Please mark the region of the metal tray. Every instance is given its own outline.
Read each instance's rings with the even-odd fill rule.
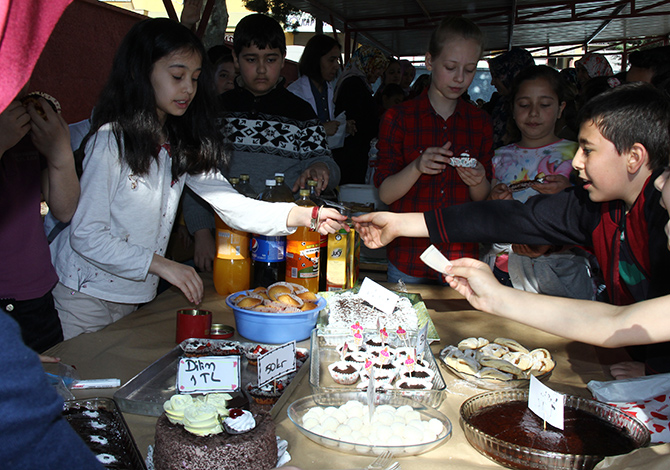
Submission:
[[[344,343],[351,336],[347,334],[339,334],[321,335],[316,328],[312,333],[311,342],[310,384],[314,393],[323,393],[357,391],[356,385],[342,385],[335,382],[328,371],[328,365],[339,360],[339,355],[336,348]],[[427,347],[424,360],[435,374],[433,381],[433,390],[410,390],[392,389],[378,392],[413,399],[427,406],[438,408],[443,402],[447,388],[439,367],[431,350]],[[389,340],[393,346],[394,338],[390,336]],[[408,337],[413,339],[414,335],[409,332]]]
[[[182,345],[178,345],[165,355],[146,368],[126,383],[114,393],[114,398],[122,411],[131,413],[159,417],[163,412],[163,404],[176,393],[176,378],[179,358],[183,355]],[[243,353],[240,357],[241,373],[241,382],[242,388],[248,383],[257,383],[257,369],[249,365],[246,357]],[[204,340],[213,343],[217,342],[226,343],[238,343],[242,348],[255,347],[258,343],[223,340]],[[234,397],[242,394],[244,392],[234,392],[230,394]],[[271,348],[277,345],[260,345]],[[306,353],[301,347],[296,349]]]
[[[146,470],[145,464],[119,408],[113,399],[107,398],[90,398],[86,399],[65,401],[63,407],[65,418],[99,459],[101,454],[109,454],[115,456],[123,456],[126,465],[120,466],[120,462],[109,463],[106,467],[115,469],[122,468],[129,470]],[[107,447],[102,449],[91,440],[91,434],[107,439]],[[92,433],[86,433],[84,428],[88,428],[87,424],[95,422],[105,424],[104,428],[100,426],[91,427]],[[104,413],[97,417],[86,411]],[[81,410],[81,414],[69,414]]]
[[[420,294],[393,291],[398,295],[409,299],[417,314],[419,328],[421,328],[428,323],[427,335],[428,342],[439,342],[440,339],[435,326],[429,314]],[[328,326],[328,321],[329,309],[327,305],[319,314],[316,326],[320,334],[328,335],[347,334],[349,328],[334,328]],[[324,299],[328,300],[331,295],[347,291],[345,290],[329,291],[319,293]],[[357,293],[361,286],[357,286],[350,290]],[[397,325],[392,326],[397,327]]]

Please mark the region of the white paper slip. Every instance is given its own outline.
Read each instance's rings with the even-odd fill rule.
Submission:
[[[450,261],[433,245],[431,245],[420,255],[420,259],[426,264],[433,269],[441,273],[446,274],[446,269],[452,265]]]
[[[391,314],[394,310],[399,298],[397,294],[389,290],[370,279],[366,277],[362,282],[358,295],[364,300],[374,307],[387,314]]]
[[[528,406],[537,416],[551,425],[562,430],[564,429],[564,410],[565,396],[553,390],[538,380],[535,376],[531,375],[530,380]]]

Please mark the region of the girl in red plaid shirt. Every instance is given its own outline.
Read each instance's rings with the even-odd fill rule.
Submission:
[[[483,35],[474,23],[462,17],[446,17],[432,35],[426,58],[427,69],[432,72],[430,88],[414,100],[407,101],[388,110],[382,120],[379,142],[379,158],[374,178],[381,199],[395,212],[413,212],[486,199],[490,190],[492,147],[492,128],[488,114],[461,98],[473,80],[483,48]],[[389,264],[387,277],[389,282],[396,282],[401,279],[406,283],[442,282],[439,275],[420,261],[419,256],[429,245],[428,239],[399,238],[389,244],[388,253]],[[438,248],[449,258],[478,257],[478,245],[474,243],[443,243]],[[460,166],[464,157],[474,158],[473,167]]]

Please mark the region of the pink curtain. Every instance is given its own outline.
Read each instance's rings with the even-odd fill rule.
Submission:
[[[29,79],[36,63],[50,35],[63,12],[73,0],[0,0],[0,112],[5,109]]]

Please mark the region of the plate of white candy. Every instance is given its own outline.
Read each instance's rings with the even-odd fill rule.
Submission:
[[[305,436],[317,443],[343,452],[364,455],[378,455],[387,450],[398,456],[420,454],[434,448],[451,436],[452,426],[448,418],[440,412],[411,399],[395,396],[375,395],[374,412],[371,419],[367,399],[367,394],[362,392],[341,392],[312,395],[297,400],[288,407],[288,415],[291,420]]]

